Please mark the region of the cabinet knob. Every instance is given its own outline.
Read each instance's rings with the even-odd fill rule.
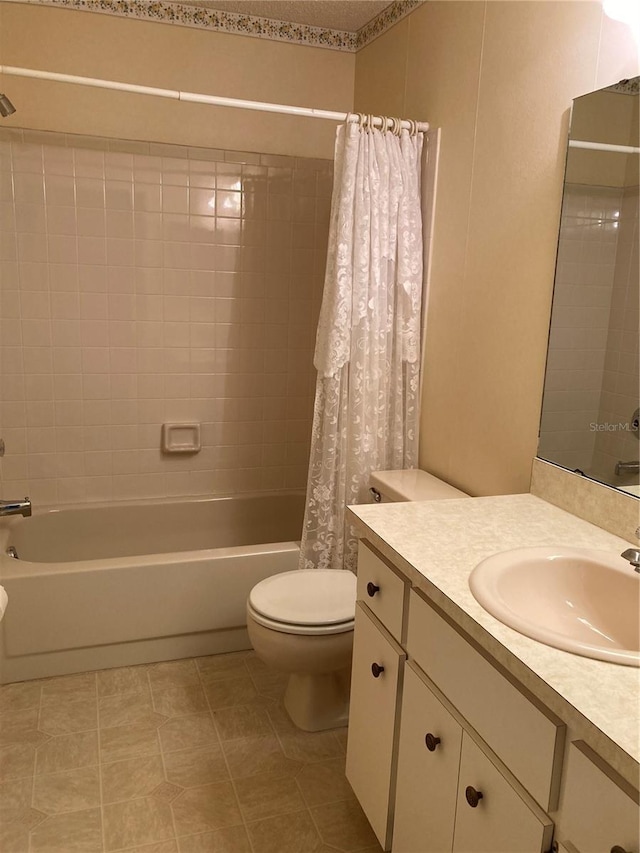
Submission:
[[[384,671],[385,667],[380,665],[374,661],[371,666],[371,670],[374,678],[378,678]]]
[[[427,733],[425,737],[425,741],[427,749],[431,752],[435,751],[436,747],[441,743],[441,739],[435,736],[431,733]]]
[[[628,852],[624,848],[619,845],[615,845],[611,848],[610,853],[626,853]]]
[[[367,587],[367,592],[369,596],[370,597],[374,597],[376,593],[380,590],[380,587],[372,582],[368,582]]]
[[[465,792],[465,796],[468,803],[472,808],[476,808],[483,796],[482,792],[478,791],[471,786],[467,786]]]

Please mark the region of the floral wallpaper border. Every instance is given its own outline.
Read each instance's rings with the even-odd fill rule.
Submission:
[[[213,30],[233,34],[288,42],[303,45],[353,52],[365,46],[421,4],[425,0],[396,0],[357,32],[350,32],[323,28],[260,17],[203,8],[182,3],[142,0],[25,0],[31,4],[48,5],[85,11]]]

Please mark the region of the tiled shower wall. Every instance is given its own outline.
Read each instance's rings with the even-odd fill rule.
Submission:
[[[593,470],[612,477],[617,461],[637,461],[639,446],[637,434],[624,428],[640,404],[639,347],[639,322],[640,314],[638,281],[639,263],[639,187],[628,186],[624,190],[622,201],[606,356],[598,422],[610,424],[612,428],[596,433]],[[627,482],[638,482],[635,474]]]
[[[0,139],[1,426],[7,449],[2,464],[2,496],[19,497],[26,493],[38,504],[263,491],[305,487],[315,378],[312,359],[326,253],[332,178],[332,162],[6,130]],[[174,421],[198,421],[202,426],[202,450],[194,456],[164,456],[160,449],[161,424]]]

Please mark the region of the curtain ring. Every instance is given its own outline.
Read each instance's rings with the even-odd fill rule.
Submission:
[[[400,136],[402,127],[402,121],[399,117],[394,117],[393,122],[393,132],[395,136]]]
[[[374,115],[370,113],[367,117],[367,128],[369,132],[373,132],[374,128]]]
[[[382,124],[381,129],[382,133],[386,136],[388,131],[388,123],[389,121],[388,117],[384,116],[381,116]]]
[[[358,118],[358,122],[360,130],[362,130],[365,126],[366,119],[366,115],[363,113],[357,113]]]

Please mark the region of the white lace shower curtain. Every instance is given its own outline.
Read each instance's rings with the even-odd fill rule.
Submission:
[[[420,174],[423,134],[402,130],[400,136],[352,122],[338,128],[335,155],[335,173],[327,263],[314,362],[318,371],[306,505],[301,548],[300,568],[355,568],[357,541],[352,527],[345,523],[346,505],[368,501],[369,474],[374,470],[413,468],[417,466],[421,312],[423,257]]]

